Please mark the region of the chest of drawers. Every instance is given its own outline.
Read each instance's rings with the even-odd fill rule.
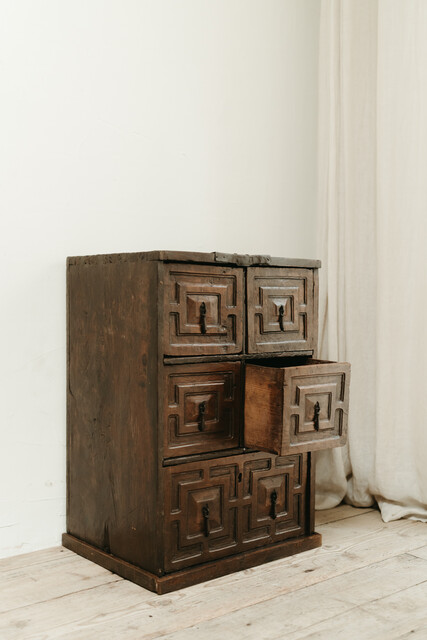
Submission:
[[[314,474],[312,450],[344,444],[346,438],[350,371],[349,364],[317,361],[318,261],[222,254],[159,251],[69,258],[67,263],[68,369],[67,430],[67,532],[63,536],[63,545],[116,573],[160,594],[321,545],[321,538],[314,530]]]

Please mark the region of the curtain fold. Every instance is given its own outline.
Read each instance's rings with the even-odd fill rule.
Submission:
[[[376,499],[385,521],[405,517],[427,520],[427,430],[424,426],[424,405],[427,387],[423,364],[427,351],[426,306],[427,286],[427,154],[427,2],[419,0],[323,0],[321,8],[319,69],[319,113],[318,248],[322,263],[320,274],[320,357],[352,362],[352,373],[348,446],[341,449],[319,452],[316,457],[316,508],[329,508],[344,500],[357,506],[371,506]]]

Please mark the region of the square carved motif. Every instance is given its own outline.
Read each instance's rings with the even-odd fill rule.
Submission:
[[[240,397],[240,363],[212,363],[206,364],[176,366],[166,370],[165,435],[164,445],[166,457],[235,447],[239,445],[241,404]]]
[[[328,373],[322,374],[318,373],[314,376],[295,376],[291,378],[290,393],[290,405],[285,404],[285,411],[289,414],[290,426],[290,443],[298,443],[314,437],[324,438],[323,434],[329,430],[331,437],[341,437],[343,433],[344,417],[347,406],[345,395],[345,373],[334,374]]]
[[[250,352],[268,352],[312,349],[314,344],[315,331],[314,320],[314,280],[312,271],[305,269],[267,269],[255,268],[248,271],[248,344]]]
[[[170,525],[166,527],[168,553],[169,559],[167,563],[170,567],[187,566],[206,559],[231,553],[237,544],[237,487],[238,465],[205,466],[197,470],[181,472],[175,470],[171,474],[171,495],[170,510],[168,518]]]
[[[277,458],[271,457],[246,463],[244,467],[244,500],[248,500],[244,511],[243,530],[243,539],[245,543],[257,542],[267,538],[272,540],[285,538],[291,535],[297,535],[303,531],[304,520],[303,507],[303,489],[301,480],[302,470],[302,456],[294,456],[285,458]]]
[[[169,355],[205,353],[237,353],[242,350],[243,342],[243,271],[235,268],[196,265],[173,265],[166,270],[164,286],[165,332],[164,352]]]

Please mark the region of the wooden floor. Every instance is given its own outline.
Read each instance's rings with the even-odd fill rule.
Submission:
[[[324,547],[162,596],[157,596],[60,547],[6,559],[0,561],[0,640],[26,639],[45,640],[56,638],[71,640],[135,640],[161,638],[165,640],[267,640],[326,639],[427,639],[427,524],[405,520],[384,524],[377,511],[342,507],[317,513],[317,529],[323,536]]]

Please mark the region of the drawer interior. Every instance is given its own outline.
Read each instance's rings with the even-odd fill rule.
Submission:
[[[255,358],[248,361],[248,364],[279,369],[312,365],[332,364],[336,364],[336,361],[322,360],[313,358],[310,356],[298,356],[290,357],[287,356],[283,357]]]

